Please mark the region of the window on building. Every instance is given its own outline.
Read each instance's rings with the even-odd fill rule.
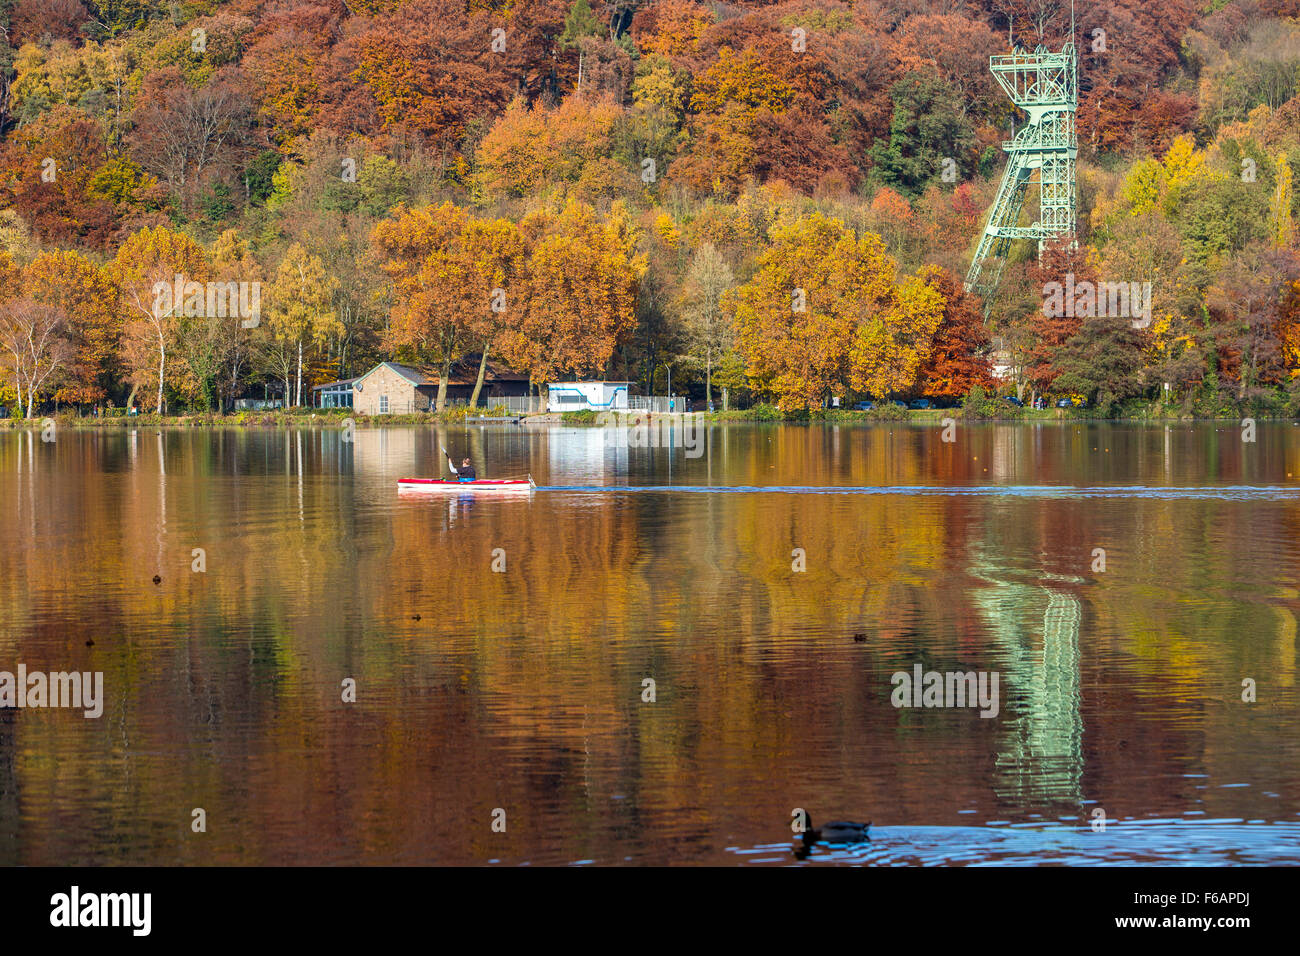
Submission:
[[[388,413],[389,409],[389,401],[387,395],[381,395],[379,399],[379,412],[382,414]]]

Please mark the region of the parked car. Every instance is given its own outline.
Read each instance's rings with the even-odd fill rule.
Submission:
[[[1044,397],[1040,396],[1035,399],[1034,403],[1034,407],[1038,409],[1045,409],[1047,406],[1047,401]]]
[[[853,406],[855,410],[862,411],[868,411],[874,409],[874,403],[871,401],[862,401],[857,403]]]
[[[909,408],[914,409],[927,409],[931,408],[931,403],[928,399],[922,398],[911,401]]]
[[[1023,407],[1024,403],[1022,400],[1015,396],[1005,396],[1003,400],[1017,407]]]
[[[1073,407],[1073,403],[1070,398],[1066,397],[1057,399],[1054,407],[1061,408],[1069,408]]]
[[[894,400],[890,403],[902,409],[907,409],[907,403],[901,400]]]

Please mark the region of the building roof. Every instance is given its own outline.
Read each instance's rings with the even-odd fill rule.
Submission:
[[[355,383],[367,377],[380,367],[387,366],[416,387],[438,386],[439,368],[429,365],[410,365],[389,361],[380,363],[368,372],[351,381]],[[448,380],[449,385],[472,385],[476,382],[482,353],[470,353],[459,361],[452,363]],[[495,361],[489,356],[484,379],[484,383],[508,381],[528,381],[528,376]]]
[[[336,388],[352,385],[357,379],[351,377],[350,379],[335,381],[313,386],[313,391],[325,389]]]

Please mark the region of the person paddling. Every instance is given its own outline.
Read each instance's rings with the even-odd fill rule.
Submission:
[[[476,481],[476,472],[469,458],[464,458],[460,469],[457,469],[449,455],[448,460],[449,467],[460,482]]]

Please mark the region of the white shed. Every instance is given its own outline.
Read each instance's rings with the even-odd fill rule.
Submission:
[[[628,401],[630,382],[585,381],[552,383],[548,385],[548,412],[564,412],[585,410],[604,411],[616,410],[625,411],[630,407]]]

